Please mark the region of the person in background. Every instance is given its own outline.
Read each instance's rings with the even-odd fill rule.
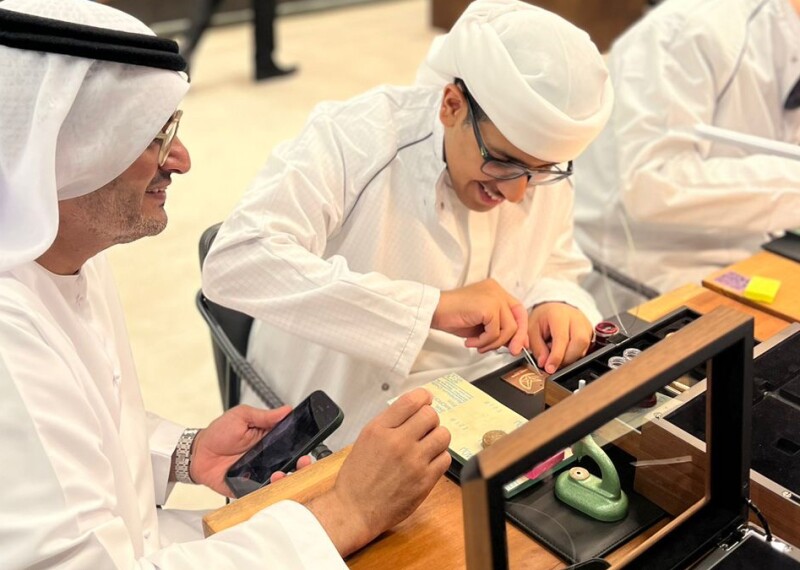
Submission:
[[[0,479],[4,494],[0,506],[0,549],[3,569],[32,568],[346,568],[341,559],[412,513],[449,465],[449,433],[438,424],[429,393],[421,389],[408,393],[366,425],[331,490],[302,505],[287,500],[258,512],[248,521],[203,540],[199,512],[160,509],[175,482],[202,484],[230,496],[223,479],[228,468],[290,411],[235,407],[201,430],[189,429],[145,413],[120,304],[103,250],[162,232],[168,220],[164,206],[172,177],[190,170],[189,153],[176,135],[182,112],[176,109],[189,88],[175,42],[156,38],[141,22],[117,10],[85,0],[7,0],[0,4],[0,241],[0,453],[5,463]]]
[[[275,24],[277,0],[252,0],[253,17],[254,63],[255,67],[254,74],[255,80],[259,81],[291,74],[297,71],[296,67],[281,68],[274,60],[273,54],[276,48],[275,35]],[[190,63],[198,46],[211,21],[212,16],[218,9],[223,0],[198,0],[196,11],[190,19],[191,23],[180,52]]]
[[[715,270],[749,256],[774,233],[800,226],[800,161],[762,153],[737,144],[708,139],[697,132],[695,126],[709,126],[795,145],[800,143],[800,0],[665,0],[613,44],[608,60],[617,98],[609,125],[576,162],[576,237],[587,255],[660,293],[703,278]],[[605,297],[603,280],[596,274],[586,285],[598,300]],[[618,307],[621,311],[643,300],[632,295]]]
[[[239,205],[222,226],[203,266],[203,291],[210,300],[256,317],[247,356],[284,402],[297,403],[312,389],[323,388],[344,408],[345,422],[327,442],[335,447],[352,441],[365,422],[391,398],[453,370],[472,380],[509,362],[524,347],[531,347],[539,365],[549,373],[583,355],[591,342],[593,322],[600,318],[590,297],[576,282],[590,267],[572,240],[571,163],[604,126],[614,99],[603,59],[585,33],[554,14],[518,0],[478,0],[470,4],[448,34],[435,41],[422,68],[418,84],[404,87],[382,86],[344,102],[319,104],[298,137],[277,147]],[[494,352],[506,345],[511,354]],[[254,401],[244,389],[243,401]]]

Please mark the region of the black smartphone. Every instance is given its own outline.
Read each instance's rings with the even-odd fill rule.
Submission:
[[[269,483],[270,476],[277,471],[294,471],[298,459],[308,454],[341,424],[344,416],[341,409],[322,391],[316,391],[298,405],[254,446],[241,457],[226,473],[226,482],[236,497],[241,497]]]

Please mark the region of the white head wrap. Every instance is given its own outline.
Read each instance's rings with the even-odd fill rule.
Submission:
[[[458,77],[464,81],[470,93],[503,135],[515,146],[527,154],[549,162],[564,162],[578,156],[599,133],[609,118],[613,102],[612,85],[601,55],[586,33],[553,13],[517,0],[475,0],[467,8],[448,33],[435,40],[418,74],[417,82],[444,86]]]
[[[118,176],[141,155],[175,110],[188,89],[187,80],[177,72],[160,69],[8,47],[0,44],[0,209],[0,272],[38,258],[53,243],[58,227],[57,200],[77,197],[98,189]],[[4,0],[0,9],[90,26],[153,36],[153,32],[138,20],[118,10],[86,0]]]

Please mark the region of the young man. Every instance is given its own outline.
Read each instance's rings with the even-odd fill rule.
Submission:
[[[590,266],[572,242],[572,189],[567,181],[572,161],[602,128],[610,112],[613,96],[602,59],[586,34],[555,15],[517,0],[477,0],[470,5],[449,34],[435,42],[424,65],[425,83],[409,87],[381,87],[346,102],[320,104],[297,139],[278,146],[238,208],[223,225],[204,266],[203,287],[208,298],[257,317],[247,355],[285,401],[296,403],[312,388],[324,388],[345,410],[345,424],[328,442],[336,446],[352,441],[359,428],[389,399],[442,374],[456,370],[471,380],[508,362],[510,355],[488,354],[506,344],[513,355],[528,345],[547,373],[578,358],[587,350],[597,315],[590,298],[575,282]]]
[[[168,220],[163,206],[172,175],[185,173],[190,168],[189,154],[176,135],[181,112],[175,110],[189,87],[177,70],[186,66],[173,42],[158,39],[140,22],[111,8],[81,0],[7,0],[0,7],[0,302],[0,452],[5,463],[0,480],[5,495],[0,505],[0,548],[4,568],[345,568],[342,558],[413,512],[449,464],[449,433],[440,427],[425,390],[408,393],[366,427],[344,465],[333,489],[304,506],[286,501],[262,511],[247,522],[202,541],[200,514],[160,509],[174,481],[199,483],[229,495],[224,479],[227,469],[289,410],[258,410],[245,406],[232,409],[202,430],[188,430],[144,412],[121,309],[103,249],[162,232]]]
[[[701,279],[717,269],[753,254],[771,233],[800,226],[800,161],[758,152],[741,145],[703,138],[695,128],[709,126],[795,145],[800,143],[800,0],[666,0],[623,35],[611,48],[609,66],[616,94],[616,104],[609,125],[576,163],[576,237],[587,254],[661,293]],[[633,298],[618,308],[623,310],[642,300]],[[598,300],[604,286],[598,282]]]

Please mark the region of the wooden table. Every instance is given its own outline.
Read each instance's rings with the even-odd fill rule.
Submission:
[[[703,285],[707,288],[722,294],[744,304],[755,307],[760,310],[791,322],[800,321],[800,264],[787,258],[767,252],[760,252],[749,258],[713,273],[703,280]],[[742,296],[741,292],[733,290],[715,281],[720,276],[728,272],[736,272],[747,277],[758,276],[781,280],[781,286],[773,303],[769,304],[751,300]]]
[[[781,331],[789,325],[789,321],[775,316],[753,307],[741,303],[731,298],[697,285],[690,284],[658,297],[628,311],[631,314],[644,321],[653,322],[682,306],[686,306],[701,314],[705,314],[720,306],[727,306],[738,310],[754,317],[755,321],[755,338],[759,341],[764,341]],[[800,264],[797,271],[800,273]]]
[[[464,533],[460,487],[447,478],[442,478],[416,512],[399,525],[347,559],[349,568],[362,569],[408,568],[413,570],[448,569],[465,568]],[[204,526],[207,536],[248,519],[257,511],[281,500],[290,498],[303,503],[331,487],[341,464],[350,450],[345,449],[289,477],[269,486],[206,516]],[[749,307],[697,285],[690,285],[660,297],[631,310],[632,314],[645,321],[653,321],[683,305],[705,314],[717,306],[731,306],[755,317],[756,338],[763,340],[788,326],[788,322],[760,310]],[[553,570],[566,567],[565,563],[552,552],[507,522],[509,562],[512,569]],[[612,563],[619,560],[666,524],[665,520],[629,542],[606,558]]]
[[[407,519],[347,559],[348,567],[356,569],[383,570],[387,568],[418,570],[463,569],[465,565],[464,532],[460,486],[443,476],[418,509]],[[204,531],[207,536],[244,521],[260,510],[281,500],[290,499],[305,502],[331,488],[340,467],[350,450],[346,448],[299,472],[207,515],[204,519]],[[506,524],[510,569],[556,570],[567,566],[560,558],[512,525]],[[605,558],[612,562],[620,559],[663,526],[664,520]]]
[[[396,568],[425,570],[445,568],[465,568],[464,537],[460,487],[444,476],[420,507],[407,519],[360,551],[350,556],[347,561],[349,568],[372,569]],[[270,485],[204,517],[204,529],[206,536],[247,520],[258,511],[281,500],[290,498],[303,503],[331,488],[342,463],[351,449],[346,448],[291,476]],[[549,569],[561,568],[565,566],[557,557],[508,523],[507,528],[512,568]]]

